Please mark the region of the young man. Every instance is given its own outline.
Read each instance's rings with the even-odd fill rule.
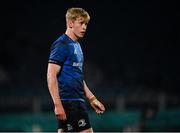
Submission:
[[[58,126],[58,132],[93,132],[88,116],[87,109],[85,102],[86,97],[89,102],[90,102],[91,106],[95,109],[96,113],[100,114],[104,112],[105,109],[102,103],[98,101],[94,95],[90,90],[86,84],[84,80],[83,71],[83,53],[79,44],[78,39],[84,37],[90,17],[88,13],[84,9],[80,8],[71,8],[67,10],[66,17],[66,22],[67,28],[65,34],[61,35],[52,45],[49,59],[48,63],[47,78],[49,91],[53,100],[55,108],[55,115],[57,116],[59,128]]]

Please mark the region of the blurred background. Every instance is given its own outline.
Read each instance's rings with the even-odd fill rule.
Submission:
[[[43,0],[37,0],[25,1],[21,0],[15,1],[6,0],[1,2],[0,7],[1,12],[0,37],[0,131],[46,132],[49,131],[54,132],[57,128],[56,118],[53,113],[53,104],[47,86],[46,77],[47,63],[51,45],[59,36],[65,32],[65,14],[67,9],[71,7],[81,7],[87,10],[91,16],[91,20],[88,26],[88,30],[84,39],[80,40],[85,58],[85,64],[84,69],[86,82],[91,89],[96,95],[106,106],[106,111],[103,115],[97,116],[87,102],[94,131],[117,131],[121,132],[126,131],[180,131],[180,65],[179,60],[180,54],[178,46],[180,43],[180,23],[179,19],[180,15],[179,6],[176,0],[166,1],[155,0],[147,1],[139,0],[103,1],[97,1],[93,0],[89,1],[75,0],[55,0],[51,1]]]

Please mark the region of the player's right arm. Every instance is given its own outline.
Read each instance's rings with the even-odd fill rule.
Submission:
[[[56,115],[58,119],[62,120],[66,120],[67,119],[66,116],[65,112],[60,99],[59,91],[58,86],[57,75],[59,72],[61,68],[61,66],[56,64],[50,63],[48,63],[47,78],[48,88],[54,104],[55,109],[54,107],[55,115]]]

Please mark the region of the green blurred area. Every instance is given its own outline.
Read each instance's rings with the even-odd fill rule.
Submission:
[[[20,113],[8,114],[0,114],[0,131],[10,131],[21,132],[19,131],[26,132],[33,132],[33,131],[37,132],[41,131],[46,132],[53,132],[57,131],[57,124],[56,119],[53,113],[49,113],[35,114],[28,113],[18,114]],[[116,112],[110,111],[112,112],[106,112],[102,115],[98,115],[94,112],[90,112],[89,114],[91,123],[95,132],[116,131],[138,131],[139,125],[140,127],[141,117],[141,113],[138,111],[132,111]],[[168,110],[160,112],[157,113],[154,117],[146,119],[144,122],[144,127],[146,131],[178,131],[180,126],[180,111],[179,109],[177,110]]]
[[[176,131],[180,131],[180,109],[172,109],[170,110],[169,110],[157,112],[154,117],[150,118],[145,121],[145,127],[147,131],[153,131],[151,132],[157,131],[162,132],[160,131],[167,132]]]

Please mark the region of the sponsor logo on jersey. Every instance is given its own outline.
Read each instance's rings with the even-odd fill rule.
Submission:
[[[82,63],[77,62],[73,62],[73,66],[80,67],[82,66]]]

